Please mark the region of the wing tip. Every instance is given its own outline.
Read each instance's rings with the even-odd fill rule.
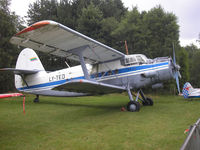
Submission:
[[[24,33],[26,33],[34,30],[42,27],[50,24],[55,25],[56,23],[56,22],[48,20],[45,20],[37,22],[30,26],[17,33],[16,36],[18,36]]]

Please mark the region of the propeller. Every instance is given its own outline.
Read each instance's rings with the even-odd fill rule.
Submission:
[[[181,75],[179,71],[180,70],[180,66],[176,64],[175,52],[174,45],[173,43],[173,64],[172,62],[173,66],[174,77],[176,81],[177,87],[179,93],[180,95],[180,91],[179,80],[179,76],[181,79]]]

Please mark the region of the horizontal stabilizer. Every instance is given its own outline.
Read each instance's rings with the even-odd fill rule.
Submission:
[[[70,81],[65,84],[55,88],[61,90],[76,92],[81,93],[91,93],[93,95],[105,94],[110,93],[121,92],[125,90],[125,87],[117,86],[112,85],[98,82],[94,81],[92,81],[83,79],[81,80],[76,80]]]
[[[22,69],[8,68],[3,68],[1,69],[0,70],[1,71],[5,71],[14,72],[12,73],[20,75],[23,74],[34,74],[40,71],[38,70],[28,70]]]

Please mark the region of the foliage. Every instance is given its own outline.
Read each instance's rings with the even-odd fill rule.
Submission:
[[[117,29],[112,32],[112,34],[118,36],[120,41],[121,40],[127,40],[129,51],[129,53],[143,53],[150,57],[154,57],[169,56],[172,46],[171,46],[173,42],[178,43],[179,35],[179,28],[177,24],[177,19],[175,15],[171,13],[166,13],[161,6],[159,6],[152,9],[148,12],[144,12],[146,11],[140,13],[137,8],[138,7],[134,7],[131,11],[127,13],[126,17],[123,18],[119,25]]]
[[[94,38],[95,39],[100,39],[101,37],[102,36],[100,30],[101,32],[101,22],[103,18],[102,12],[96,7],[92,4],[90,4],[87,8],[83,8],[80,16],[79,17],[78,21],[77,19],[78,25],[77,30],[82,33],[88,36],[90,36]]]
[[[21,24],[22,22],[19,17],[15,15],[16,14],[10,12],[9,8],[10,2],[10,0],[3,0],[1,1],[0,2],[0,29],[1,27],[0,34],[0,68],[9,67],[14,67],[16,60],[16,56],[18,52],[17,47],[9,43],[10,38],[19,30],[22,28]],[[0,77],[0,91],[3,92],[9,91],[14,89],[13,84],[13,74],[7,73],[2,73]]]
[[[189,69],[190,79],[187,81],[191,82],[192,86],[196,87],[200,87],[200,71],[199,69],[200,63],[199,59],[200,61],[200,49],[198,49],[195,45],[191,44],[193,45],[187,46],[185,48],[187,51],[189,55]]]
[[[177,63],[178,64],[181,66],[180,71],[181,77],[180,84],[180,88],[182,88],[185,82],[186,83],[189,79],[189,60],[187,51],[183,48],[180,48],[177,54],[178,58]]]

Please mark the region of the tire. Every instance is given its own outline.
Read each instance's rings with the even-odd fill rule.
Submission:
[[[146,100],[144,101],[142,101],[143,106],[148,106],[149,104],[150,103]]]
[[[130,101],[127,105],[127,110],[131,112],[135,112],[140,110],[140,103],[135,101]]]
[[[35,103],[39,103],[39,99],[37,98],[35,98],[33,102]]]
[[[149,106],[153,106],[153,100],[152,99],[147,97],[146,100],[148,102]]]

